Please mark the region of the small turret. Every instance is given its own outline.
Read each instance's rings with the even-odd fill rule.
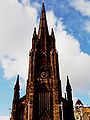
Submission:
[[[72,100],[72,91],[71,87],[68,76],[67,77],[67,84],[66,88],[67,94],[67,99],[68,101]]]
[[[17,75],[17,79],[16,83],[14,87],[14,94],[12,107],[11,120],[17,120],[18,106],[18,101],[20,96],[19,92],[20,88],[19,83],[19,75]]]
[[[67,96],[67,120],[76,120],[74,118],[73,105],[72,95],[72,91],[71,87],[68,76],[67,77],[67,84],[66,88]]]

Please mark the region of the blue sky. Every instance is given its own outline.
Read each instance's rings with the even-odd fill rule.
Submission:
[[[88,0],[47,0],[46,2],[45,0],[45,5],[47,13],[47,17],[49,29],[50,31],[53,26],[55,32],[56,42],[57,49],[59,54],[60,71],[61,81],[62,79],[63,92],[65,92],[66,78],[67,74],[69,76],[71,84],[72,84],[74,101],[79,98],[80,98],[82,102],[86,105],[90,105],[90,100],[89,102],[90,96],[90,1]],[[38,23],[41,9],[42,1],[40,0],[30,0],[32,1],[26,0],[6,0],[8,1],[3,0],[0,4],[0,93],[1,97],[0,102],[0,119],[4,120],[8,120],[8,116],[9,116],[11,111],[10,110],[13,97],[13,89],[16,79],[17,74],[20,74],[21,96],[25,94],[25,90],[26,82],[28,74],[28,55],[29,51],[31,48],[31,41],[33,30],[33,29],[36,25],[38,31]]]

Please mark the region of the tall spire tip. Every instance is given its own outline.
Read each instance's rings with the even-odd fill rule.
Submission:
[[[44,2],[43,0],[42,3],[42,10],[45,9]]]

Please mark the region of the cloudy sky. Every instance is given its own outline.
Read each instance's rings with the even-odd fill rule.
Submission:
[[[90,105],[90,0],[47,0],[46,2],[45,0],[45,5],[47,13],[47,19],[50,33],[52,27],[54,28],[56,43],[57,50],[59,54],[60,76],[62,81],[63,91],[64,93],[65,91],[66,79],[67,74],[69,76],[73,91],[73,98],[75,99],[79,98],[86,105]],[[12,112],[8,109],[11,108],[11,105],[13,97],[13,89],[16,79],[18,73],[20,76],[21,92],[21,96],[25,94],[25,86],[27,78],[28,66],[28,55],[29,51],[31,48],[31,42],[33,30],[36,25],[37,29],[38,32],[38,26],[41,8],[42,2],[42,0],[4,0],[0,1],[0,93],[1,97],[0,98],[0,120],[9,120],[10,112]]]

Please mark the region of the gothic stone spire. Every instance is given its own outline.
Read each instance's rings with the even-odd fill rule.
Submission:
[[[42,4],[42,8],[40,20],[39,28],[38,35],[40,40],[40,36],[41,37],[43,32],[46,34],[48,34],[48,28],[47,24],[46,15],[45,9],[44,2]]]
[[[42,4],[42,8],[40,20],[39,29],[38,33],[38,37],[40,40],[40,46],[43,52],[46,52],[47,50],[47,42],[49,35],[47,23],[46,14],[45,10],[44,1]]]

